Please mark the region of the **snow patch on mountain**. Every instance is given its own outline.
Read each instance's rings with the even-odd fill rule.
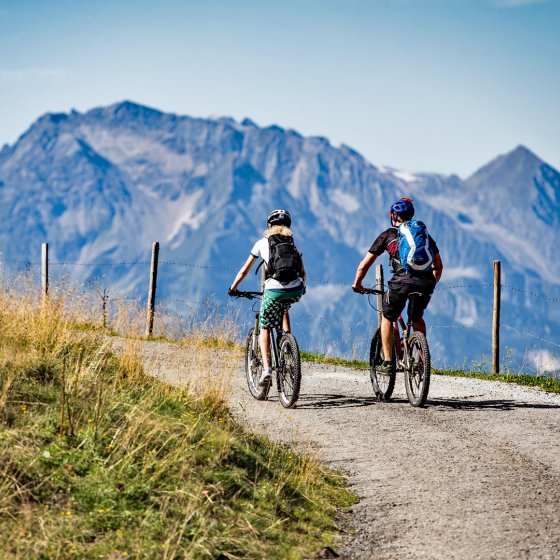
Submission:
[[[454,318],[457,323],[466,327],[472,327],[477,323],[479,315],[478,313],[476,301],[474,299],[466,298],[457,298],[456,301],[455,317]]]
[[[481,280],[481,271],[471,265],[466,267],[446,267],[445,270],[442,281],[447,284],[459,280]]]
[[[560,357],[548,350],[540,349],[529,353],[528,359],[532,364],[538,375],[544,375],[560,371]]]
[[[193,171],[193,159],[190,153],[179,154],[161,143],[161,139],[143,138],[134,133],[113,131],[96,127],[83,127],[83,134],[89,144],[95,145],[97,151],[115,164],[129,166],[132,170],[131,175],[136,179],[141,179],[142,175],[149,169],[150,165],[158,165],[159,169],[166,174],[173,174]]]
[[[319,304],[324,311],[329,310],[331,311],[335,309],[336,304],[344,297],[344,290],[342,290],[340,286],[332,285],[320,285],[316,286],[311,286],[307,288],[307,290],[304,301],[305,307],[309,309],[314,309]]]
[[[360,208],[360,204],[358,200],[353,196],[339,189],[334,189],[336,190],[331,191],[329,196],[332,201],[348,213],[354,213]]]
[[[419,179],[417,176],[405,171],[394,171],[393,170],[392,175],[403,181],[407,183],[417,182]]]
[[[287,190],[294,199],[299,199],[302,193],[302,190],[308,175],[308,167],[306,159],[304,157],[300,157],[295,167],[290,180],[287,186]]]
[[[199,228],[203,224],[206,217],[206,209],[197,212],[197,204],[201,199],[204,192],[201,188],[191,193],[182,195],[179,200],[169,202],[161,213],[160,223],[171,225],[170,231],[166,235],[166,241],[171,243],[172,248],[176,249],[178,247],[177,243],[173,243],[180,230],[185,226],[187,226],[195,230]]]

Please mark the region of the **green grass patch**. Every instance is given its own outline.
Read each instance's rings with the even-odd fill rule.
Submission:
[[[560,379],[556,377],[523,374],[519,374],[511,372],[502,373],[498,375],[482,372],[472,372],[460,370],[445,370],[433,368],[432,372],[437,375],[442,375],[482,379],[492,381],[499,381],[526,386],[538,387],[548,392],[555,393],[560,393]],[[351,360],[337,357],[328,357],[318,354],[310,352],[301,352],[302,361],[330,364],[356,369],[369,370],[369,363],[365,361],[354,359]]]
[[[434,369],[433,373],[440,375],[481,379],[491,381],[498,381],[526,386],[538,387],[552,393],[560,393],[560,379],[547,376],[534,376],[526,374],[518,374],[510,372],[502,373],[498,375],[494,375],[490,373],[480,372],[467,372],[460,370],[446,370]]]
[[[337,537],[334,515],[338,508],[354,504],[355,496],[347,490],[345,478],[324,468],[312,458],[298,455],[292,449],[247,432],[231,418],[223,403],[213,398],[196,398],[180,388],[171,387],[143,374],[134,356],[115,357],[102,346],[103,337],[94,331],[83,331],[79,336],[62,317],[50,317],[51,310],[42,311],[46,317],[37,317],[31,309],[16,317],[0,309],[0,329],[11,334],[0,340],[0,548],[3,558],[83,559],[106,558],[251,558],[289,559],[312,557],[314,550],[334,543]]]
[[[146,340],[152,342],[164,342],[169,343],[220,349],[231,350],[242,347],[233,340],[227,340],[221,337],[215,336],[203,336],[199,335],[191,337],[187,336],[184,338],[175,338],[161,334],[153,336],[149,336],[134,334],[128,334],[124,335],[113,328],[104,326],[89,322],[72,322],[72,327],[79,332],[96,333],[112,337],[125,338],[135,340]]]
[[[119,336],[118,332],[112,328],[107,326],[100,325],[92,322],[82,321],[73,322],[73,328],[78,331],[85,332],[89,332],[102,334],[108,336]]]
[[[361,360],[353,359],[352,360],[338,357],[325,356],[307,351],[302,351],[300,354],[303,361],[336,365],[357,369],[369,370],[369,362]]]

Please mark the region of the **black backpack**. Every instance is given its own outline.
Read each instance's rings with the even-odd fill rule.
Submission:
[[[269,249],[269,261],[266,270],[266,278],[272,278],[284,284],[290,283],[299,277],[303,277],[303,268],[301,255],[297,250],[294,243],[293,237],[289,236],[276,234],[268,237]]]

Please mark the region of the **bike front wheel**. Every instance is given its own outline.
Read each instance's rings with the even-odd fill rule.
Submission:
[[[396,366],[395,350],[393,347],[393,355],[391,359],[393,370],[391,374],[383,373],[377,370],[384,360],[380,329],[377,330],[371,340],[370,349],[370,376],[373,389],[375,395],[378,400],[386,400],[390,399],[394,389],[396,377]]]
[[[290,408],[294,406],[298,399],[301,385],[301,365],[299,348],[295,337],[288,333],[281,337],[279,345],[279,356],[280,366],[278,370],[278,385],[279,399],[282,405],[286,408]]]
[[[257,400],[266,400],[270,387],[270,382],[263,386],[258,383],[263,369],[263,365],[258,340],[254,339],[254,327],[249,332],[246,341],[245,367],[248,386],[251,395]]]
[[[411,405],[415,407],[421,407],[425,405],[429,390],[431,370],[431,362],[429,348],[425,335],[420,332],[414,332],[409,340],[409,362],[408,367],[405,372],[405,386],[408,399]]]

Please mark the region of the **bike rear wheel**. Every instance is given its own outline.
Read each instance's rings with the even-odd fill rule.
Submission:
[[[270,382],[263,386],[259,386],[259,381],[263,368],[261,354],[258,342],[255,344],[253,340],[254,328],[249,331],[246,342],[245,368],[248,387],[251,394],[256,400],[266,400],[270,387]]]
[[[405,373],[405,386],[409,402],[413,407],[421,407],[425,405],[427,398],[430,384],[431,366],[431,362],[429,348],[425,335],[420,332],[414,332],[409,340],[409,347],[410,351],[409,360],[409,366]]]
[[[301,365],[299,348],[295,337],[288,333],[282,336],[279,343],[279,356],[280,366],[277,373],[278,377],[278,387],[279,399],[282,405],[286,408],[290,408],[294,406],[298,400],[301,383]]]
[[[393,355],[391,360],[394,371],[390,374],[380,373],[377,368],[382,364],[384,358],[382,346],[380,329],[377,329],[371,341],[370,348],[370,376],[374,394],[378,400],[386,400],[390,399],[394,389],[396,377],[396,365],[395,350],[393,347]]]

